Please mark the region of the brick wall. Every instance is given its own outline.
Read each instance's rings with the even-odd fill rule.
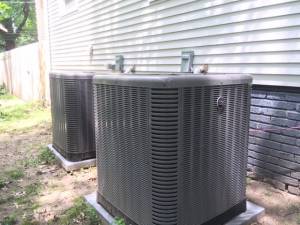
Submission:
[[[278,188],[289,191],[291,193],[299,195],[300,191],[299,186],[300,182],[300,130],[286,129],[287,128],[300,126],[300,88],[293,88],[258,86],[253,86],[252,100],[250,126],[251,127],[249,141],[248,168],[257,175],[268,178]],[[266,129],[269,131],[255,131],[251,129]]]

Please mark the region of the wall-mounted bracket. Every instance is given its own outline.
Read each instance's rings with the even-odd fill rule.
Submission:
[[[181,72],[192,72],[194,57],[194,51],[182,51],[181,62]]]
[[[120,55],[117,55],[115,59],[115,70],[121,72],[125,71],[124,70],[124,56]]]

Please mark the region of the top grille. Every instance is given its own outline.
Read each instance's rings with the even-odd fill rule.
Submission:
[[[95,157],[94,123],[93,100],[92,75],[73,76],[60,74],[50,74],[50,81],[51,103],[53,129],[53,145],[68,161],[79,161]]]
[[[227,76],[139,76],[123,76],[96,76],[94,80],[95,95],[96,129],[96,147],[98,163],[98,202],[115,215],[121,215],[128,219],[131,224],[168,225],[223,224],[228,219],[245,210],[245,181],[247,157],[247,144],[250,98],[250,87],[251,79],[247,76],[229,76],[232,80],[227,80]],[[225,218],[222,214],[231,215]]]

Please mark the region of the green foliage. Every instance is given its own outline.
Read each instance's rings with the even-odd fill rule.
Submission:
[[[37,158],[38,157],[31,156],[27,158],[23,161],[23,165],[25,168],[32,167],[33,167],[33,168],[38,166],[40,164]]]
[[[5,96],[8,95],[7,90],[6,90],[4,85],[0,85],[0,98]]]
[[[13,196],[7,196],[9,197],[0,198],[0,205],[3,204],[4,204],[13,200],[14,199]]]
[[[5,181],[0,178],[0,188],[1,190],[4,186],[5,188]]]
[[[56,159],[54,155],[48,148],[44,147],[42,147],[40,152],[38,156],[38,160],[39,164],[46,164],[51,165],[55,164],[56,160]]]
[[[16,180],[20,179],[24,177],[24,173],[22,169],[21,168],[17,168],[15,169],[9,170],[5,172],[6,176],[12,180]]]
[[[49,123],[51,119],[50,113],[48,109],[43,107],[39,102],[25,102],[18,99],[12,96],[7,95],[0,96],[0,133],[3,132],[21,131],[25,131],[35,126],[47,123]]]
[[[38,155],[36,157],[34,156],[29,157],[28,159],[24,160],[24,164],[23,164],[25,168],[32,167],[36,167],[39,165],[43,165],[41,164],[48,165],[53,165],[56,163],[56,159],[53,153],[46,147],[42,146],[43,147],[40,147]]]
[[[5,45],[5,41],[7,38],[12,39],[16,38],[15,43],[16,41],[16,46],[20,46],[28,44],[37,41],[37,31],[36,20],[35,5],[30,3],[29,4],[29,14],[25,24],[20,35],[16,35],[16,29],[21,23],[24,17],[23,9],[24,5],[21,1],[6,1],[4,2],[0,2],[0,24],[8,30],[9,30],[9,33],[3,33],[0,37],[0,51],[4,49]]]
[[[116,219],[115,217],[115,220],[112,225],[126,225],[125,222],[126,221],[122,218],[117,217]]]
[[[39,183],[35,183],[31,184],[25,187],[25,191],[26,195],[37,195],[39,192],[41,188],[41,184]]]
[[[36,18],[35,7],[32,3],[31,5],[30,8],[29,16],[28,18],[21,34],[17,39],[17,46],[20,46],[32,43],[37,41],[37,29]]]
[[[2,21],[6,19],[11,18],[9,17],[13,14],[11,5],[8,4],[3,2],[0,2],[0,21]]]
[[[40,193],[42,187],[40,183],[36,182],[25,187],[22,192],[18,193],[19,194],[15,196],[14,201],[19,205],[25,205],[27,209],[35,210],[36,209],[40,206],[31,199],[36,196]]]
[[[22,119],[27,118],[30,112],[29,108],[31,108],[31,105],[29,104],[26,104],[22,105],[10,106],[3,109],[0,109],[0,122],[10,121]]]
[[[82,224],[89,225],[99,225],[101,224],[99,218],[95,209],[86,204],[83,198],[79,198],[75,200],[75,202],[74,206],[66,211],[57,221],[53,222],[53,224],[66,225]]]
[[[0,223],[2,225],[13,225],[17,224],[17,220],[15,215],[11,215],[9,216],[4,218],[2,222],[1,220]]]
[[[25,218],[22,222],[21,225],[39,225],[40,223],[29,218]]]

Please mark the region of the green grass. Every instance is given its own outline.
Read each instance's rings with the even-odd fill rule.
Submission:
[[[39,165],[40,165],[39,161],[38,161],[37,157],[32,156],[28,158],[26,158],[23,162],[23,164],[25,168],[30,168],[28,167],[34,168],[38,166]]]
[[[7,91],[3,85],[0,85],[0,100],[14,99],[13,98],[15,97],[11,95],[10,95]]]
[[[13,169],[6,171],[5,170],[5,175],[11,180],[16,180],[20,179],[24,177],[24,173],[22,169],[20,168],[15,168],[17,169]]]
[[[75,200],[74,206],[69,209],[55,221],[54,221],[50,224],[65,225],[81,224],[84,225],[101,225],[100,220],[97,214],[96,210],[91,207],[85,202],[83,198],[79,198]]]
[[[13,200],[14,199],[13,196],[7,196],[9,197],[1,198],[0,199],[0,205],[4,204]]]
[[[8,94],[3,94],[5,95],[0,95],[0,132],[26,131],[33,127],[43,123],[50,123],[50,111],[42,106],[41,102],[25,102],[12,96]]]
[[[19,222],[16,215],[14,214],[13,214],[9,216],[4,218],[1,222],[0,220],[0,225],[13,225],[17,224],[24,225],[39,225],[39,223],[29,218],[22,219],[21,223],[19,223]]]
[[[5,186],[5,181],[0,178],[0,189],[4,188]]]
[[[19,196],[14,198],[15,202],[19,205],[22,205],[26,207],[26,208],[32,210],[30,211],[37,209],[39,206],[35,203],[33,202],[32,198],[36,196],[40,193],[42,187],[40,183],[38,182],[31,184],[25,187],[22,195]]]
[[[11,215],[7,217],[6,217],[1,221],[0,222],[1,225],[13,225],[17,224],[17,220],[16,215]]]
[[[42,147],[40,150],[38,157],[38,161],[40,164],[44,164],[51,165],[55,164],[56,160],[56,159],[53,153],[46,147]]]
[[[33,219],[27,218],[26,218],[22,221],[21,225],[38,225],[41,223],[31,220]]]
[[[25,187],[25,194],[28,195],[38,195],[39,193],[41,188],[41,184],[39,183],[35,183],[31,184]]]
[[[122,218],[117,217],[116,219],[115,217],[115,222],[114,220],[113,225],[126,225],[125,222],[126,221]]]
[[[23,164],[25,168],[32,167],[36,167],[39,165],[53,165],[56,163],[56,159],[54,155],[47,147],[43,146],[39,147],[39,152],[37,156],[32,156],[28,158],[23,161]]]

